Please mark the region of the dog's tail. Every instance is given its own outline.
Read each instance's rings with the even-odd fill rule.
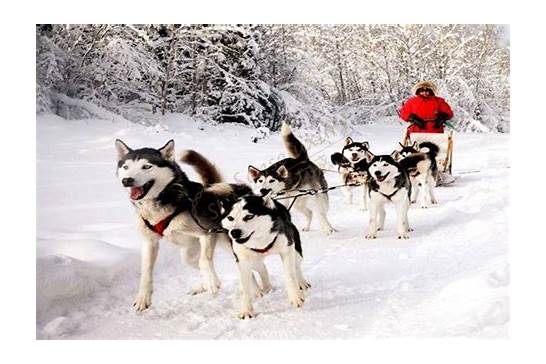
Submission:
[[[216,183],[222,182],[223,179],[220,173],[214,165],[207,159],[203,156],[197,152],[193,150],[186,150],[181,153],[180,161],[193,167],[199,175],[204,185],[210,185]]]
[[[429,142],[423,142],[419,144],[419,149],[422,150],[427,147],[428,151],[423,151],[427,154],[432,158],[436,158],[439,152],[439,147],[435,143]]]
[[[304,160],[308,159],[308,155],[305,147],[294,135],[288,124],[285,122],[283,122],[281,130],[281,134],[283,139],[284,145],[290,157],[296,159]]]

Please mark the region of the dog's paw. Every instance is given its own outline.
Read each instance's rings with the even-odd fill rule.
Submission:
[[[151,306],[151,293],[142,293],[144,294],[139,294],[133,304],[137,312],[141,312],[147,309]]]
[[[308,232],[310,231],[310,227],[309,226],[305,226],[301,228],[301,231],[304,232]]]
[[[327,236],[332,234],[335,230],[334,228],[330,226],[330,227],[325,228],[321,229],[321,232],[325,235]]]
[[[368,239],[376,239],[377,235],[378,234],[372,233],[367,233],[369,234],[365,235],[365,238]]]
[[[242,320],[251,319],[255,317],[256,316],[254,312],[251,310],[249,311],[243,311],[238,314],[238,318]]]
[[[310,288],[311,288],[311,284],[304,279],[298,282],[299,289],[304,291]]]
[[[408,239],[410,238],[408,234],[407,233],[403,233],[398,235],[398,239]]]
[[[295,308],[301,308],[303,305],[305,300],[303,295],[296,293],[298,294],[294,294],[290,295],[289,300],[290,304]]]

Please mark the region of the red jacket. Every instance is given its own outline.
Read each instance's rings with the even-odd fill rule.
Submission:
[[[438,128],[434,127],[434,122],[440,112],[447,114],[447,121],[453,117],[453,113],[450,107],[443,98],[432,95],[428,97],[416,96],[409,98],[400,110],[400,117],[405,121],[409,121],[410,114],[414,114],[425,121],[425,128],[420,130],[419,126],[414,124],[408,127],[408,136],[411,132],[432,133],[442,133],[444,129],[443,125]]]

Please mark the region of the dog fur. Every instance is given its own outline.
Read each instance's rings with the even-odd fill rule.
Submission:
[[[183,153],[182,160],[194,167],[203,179],[203,183],[191,182],[175,161],[174,141],[170,140],[160,149],[148,148],[132,149],[119,139],[115,143],[118,156],[117,176],[122,184],[129,192],[129,198],[136,210],[138,229],[144,239],[141,252],[141,275],[138,294],[134,304],[137,311],[143,311],[151,305],[153,286],[153,271],[159,249],[159,242],[162,237],[181,248],[181,258],[191,265],[199,268],[203,283],[193,290],[193,294],[207,291],[214,293],[220,288],[220,282],[214,268],[213,259],[216,242],[222,239],[228,241],[227,235],[221,231],[221,202],[225,205],[234,202],[240,196],[251,192],[249,186],[221,183],[221,175],[212,164],[197,152],[189,151]]]
[[[269,195],[273,196],[280,192],[296,192],[303,189],[311,189],[320,190],[328,187],[324,174],[320,168],[310,161],[306,150],[302,143],[296,138],[287,123],[283,123],[281,133],[285,147],[290,157],[277,162],[262,170],[252,166],[248,166],[248,177],[254,183],[254,187],[257,193],[263,196]],[[312,196],[307,195],[298,197],[294,203],[294,208],[305,216],[306,222],[301,231],[309,231],[313,214],[318,215],[321,231],[326,235],[331,234],[334,230],[328,220],[327,216],[329,205],[328,193],[319,193]],[[287,205],[293,201],[284,198],[283,203]]]
[[[301,268],[301,262],[303,258],[301,242],[297,228],[292,224],[289,212],[284,205],[274,200],[268,195],[264,197],[252,195],[248,195],[241,198],[225,212],[222,225],[229,233],[240,274],[241,294],[241,309],[238,317],[242,319],[255,317],[252,301],[253,296],[261,296],[271,291],[271,285],[268,273],[264,263],[264,257],[273,254],[279,254],[283,263],[284,275],[289,301],[296,308],[302,307],[305,299],[304,291],[311,287],[304,277]],[[256,284],[253,271],[258,272],[261,280],[261,287]]]

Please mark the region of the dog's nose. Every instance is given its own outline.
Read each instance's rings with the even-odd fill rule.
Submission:
[[[381,172],[379,171],[375,171],[374,174],[379,177],[380,175],[381,177]]]
[[[239,229],[234,229],[230,231],[230,236],[234,239],[239,239],[241,237],[242,233],[243,232]]]
[[[128,178],[124,178],[122,179],[122,183],[124,187],[129,187],[133,186],[134,182],[135,182],[133,178],[129,177]]]
[[[272,189],[260,189],[260,193],[262,196],[266,196],[271,190]]]
[[[358,156],[357,153],[352,153],[352,157],[355,158]]]

